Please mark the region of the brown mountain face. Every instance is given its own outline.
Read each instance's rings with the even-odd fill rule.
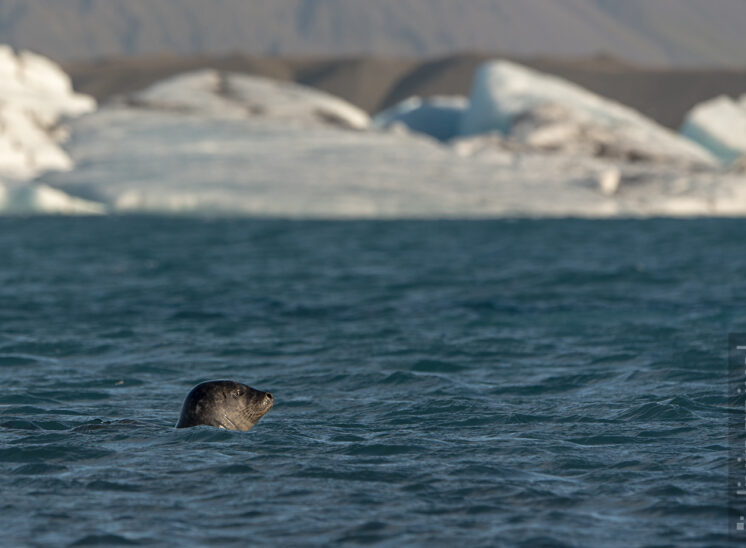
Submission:
[[[742,0],[303,0],[33,0],[0,0],[0,42],[35,50],[58,60],[87,59],[108,56],[155,54],[223,54],[233,51],[258,54],[329,56],[381,55],[391,57],[432,57],[467,51],[499,52],[521,56],[551,55],[563,57],[586,56],[604,53],[632,62],[658,66],[746,66],[746,3]]]

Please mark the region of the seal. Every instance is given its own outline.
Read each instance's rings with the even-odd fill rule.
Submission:
[[[229,430],[248,431],[272,408],[274,401],[271,393],[260,391],[238,382],[227,380],[206,381],[192,388],[184,402],[176,428],[185,428],[200,425],[207,425]]]

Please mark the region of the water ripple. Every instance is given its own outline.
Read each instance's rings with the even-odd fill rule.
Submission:
[[[746,256],[742,252],[743,221],[726,220],[421,222],[322,222],[113,217],[101,219],[0,219],[0,383],[0,470],[3,474],[3,545],[144,546],[381,544],[387,546],[726,546],[727,420],[737,402],[726,398],[725,333],[746,329],[746,296],[736,281],[746,277]],[[183,398],[192,385],[210,378],[235,378],[274,393],[277,405],[248,433],[205,428],[174,429]]]

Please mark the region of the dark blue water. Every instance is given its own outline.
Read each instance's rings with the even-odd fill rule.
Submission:
[[[0,219],[0,526],[3,545],[273,546],[348,544],[463,546],[727,546],[727,333],[746,329],[744,220],[663,221],[321,222],[116,218],[89,219]],[[276,407],[248,434],[210,428],[174,429],[183,397],[194,383],[228,377],[275,393]]]

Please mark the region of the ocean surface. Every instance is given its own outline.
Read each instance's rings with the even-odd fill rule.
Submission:
[[[746,330],[746,220],[557,220],[332,222],[106,217],[102,218],[0,218],[0,543],[4,546],[288,546],[376,544],[386,546],[732,546],[727,527],[727,334]],[[184,396],[198,382],[225,377],[274,393],[276,407],[249,432],[174,428]]]

